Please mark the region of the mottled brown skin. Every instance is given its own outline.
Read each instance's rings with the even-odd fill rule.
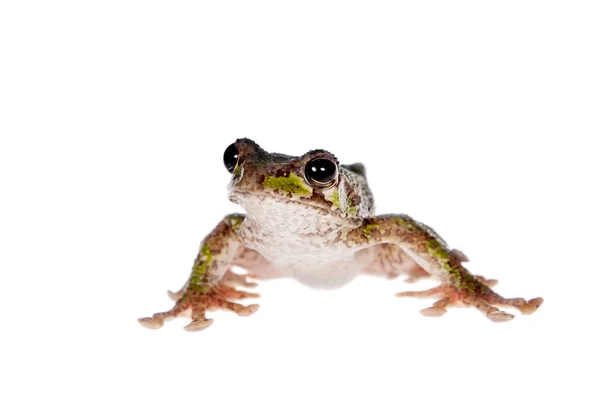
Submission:
[[[151,328],[160,328],[167,319],[189,314],[192,320],[185,329],[191,331],[206,329],[213,321],[206,317],[206,311],[221,309],[233,311],[242,316],[250,315],[258,309],[258,305],[243,306],[232,301],[257,296],[235,288],[240,286],[251,287],[255,285],[248,277],[267,279],[289,276],[312,287],[336,288],[343,285],[361,273],[375,274],[393,278],[406,274],[409,282],[428,276],[440,281],[440,285],[427,291],[398,293],[397,296],[439,297],[433,306],[420,311],[427,316],[442,316],[448,306],[459,304],[476,307],[494,322],[511,320],[514,316],[498,309],[497,305],[517,307],[523,314],[532,314],[542,303],[543,299],[503,298],[489,287],[497,282],[473,275],[461,264],[469,260],[460,251],[450,249],[435,231],[405,215],[374,215],[374,204],[362,164],[340,165],[334,155],[324,150],[313,150],[299,157],[266,152],[250,139],[240,139],[235,142],[236,158],[231,166],[230,200],[241,205],[248,213],[227,215],[203,241],[186,285],[178,292],[169,294],[176,302],[172,309],[138,320],[142,325]],[[336,171],[335,178],[324,182],[315,179],[310,167],[313,160],[324,160]],[[249,276],[236,274],[231,271],[232,265],[241,267],[249,271]]]
[[[542,303],[542,299],[538,298],[527,301],[522,298],[504,298],[493,291],[489,285],[494,285],[495,281],[487,281],[481,277],[472,275],[467,269],[462,266],[464,255],[456,250],[449,250],[441,239],[429,228],[413,220],[405,215],[384,215],[364,220],[363,226],[375,225],[379,227],[369,230],[368,234],[358,229],[351,231],[348,235],[348,240],[363,245],[367,243],[382,246],[381,243],[395,244],[423,258],[426,262],[434,265],[439,263],[439,259],[432,255],[427,246],[430,241],[435,240],[439,246],[439,251],[443,258],[447,258],[447,266],[435,271],[431,274],[442,281],[441,285],[433,289],[419,292],[409,292],[397,293],[398,297],[409,296],[425,297],[437,295],[442,298],[432,307],[422,310],[423,315],[436,316],[443,315],[446,311],[445,306],[458,303],[473,306],[483,312],[493,321],[500,322],[512,319],[512,315],[498,309],[493,305],[504,305],[516,307],[526,314],[532,314]]]

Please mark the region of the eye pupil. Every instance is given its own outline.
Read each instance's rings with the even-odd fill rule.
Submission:
[[[238,152],[237,148],[235,144],[230,144],[232,145],[228,146],[224,153],[223,160],[226,168],[231,174],[235,168],[237,164],[238,158]]]
[[[315,159],[308,162],[305,169],[305,173],[310,183],[314,184],[318,186],[325,186],[334,182],[337,177],[338,172],[337,165],[331,160],[324,158]]]

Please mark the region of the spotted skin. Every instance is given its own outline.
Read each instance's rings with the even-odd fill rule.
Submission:
[[[175,304],[170,310],[139,319],[140,324],[149,328],[161,328],[166,320],[181,316],[191,316],[191,321],[185,328],[189,331],[203,330],[213,323],[205,312],[220,309],[232,311],[242,316],[252,315],[258,308],[257,303],[245,306],[235,301],[258,296],[237,288],[256,286],[254,279],[269,279],[291,277],[306,285],[317,288],[335,288],[345,285],[360,274],[374,274],[394,278],[405,274],[410,282],[427,277],[440,281],[438,286],[426,291],[397,293],[399,297],[437,297],[437,301],[420,312],[426,316],[442,316],[452,305],[465,305],[478,309],[494,322],[508,321],[514,316],[496,306],[510,306],[518,309],[524,314],[532,314],[542,303],[543,299],[504,298],[490,288],[497,282],[473,275],[462,265],[469,260],[462,252],[451,248],[433,229],[403,214],[375,215],[373,198],[366,179],[365,169],[362,164],[341,165],[333,154],[324,150],[314,150],[297,157],[267,152],[250,139],[240,139],[235,142],[236,159],[230,161],[231,180],[229,186],[229,199],[243,207],[247,214],[231,214],[225,217],[202,242],[189,279],[179,292],[169,293]],[[318,158],[320,165],[327,165],[321,176],[311,163]],[[234,265],[247,269],[249,275],[238,274],[231,270]]]

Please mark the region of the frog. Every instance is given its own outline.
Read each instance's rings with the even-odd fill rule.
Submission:
[[[259,297],[257,293],[247,291],[263,279],[292,278],[312,288],[333,289],[342,287],[361,275],[374,275],[392,279],[405,275],[408,282],[431,277],[437,285],[427,290],[399,292],[398,297],[433,297],[436,302],[420,311],[423,316],[438,317],[444,315],[451,306],[474,307],[494,323],[513,320],[514,315],[499,308],[512,307],[527,315],[534,313],[543,303],[543,298],[505,298],[491,289],[498,281],[474,275],[463,266],[469,260],[462,251],[450,247],[435,230],[405,214],[375,214],[374,199],[366,178],[366,169],[362,163],[340,164],[333,153],[321,149],[308,151],[300,157],[265,151],[251,139],[241,138],[225,148],[222,161],[230,176],[228,191],[229,200],[241,206],[246,212],[226,215],[208,235],[202,240],[188,279],[179,291],[167,293],[176,302],[171,309],[137,320],[143,327],[154,329],[161,328],[167,320],[185,316],[191,321],[183,328],[187,331],[202,331],[214,322],[206,313],[225,309],[241,316],[253,315],[259,308],[258,304],[242,305],[239,300]]]

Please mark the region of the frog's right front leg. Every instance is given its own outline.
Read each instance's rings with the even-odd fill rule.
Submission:
[[[204,329],[211,325],[214,320],[206,318],[206,310],[223,309],[233,311],[242,316],[251,315],[260,307],[256,304],[246,306],[230,301],[250,297],[257,297],[257,295],[237,290],[222,279],[229,267],[235,264],[236,255],[243,251],[244,247],[237,234],[237,230],[244,219],[244,214],[232,214],[225,217],[207,237],[202,242],[199,253],[194,263],[190,277],[182,290],[172,296],[177,300],[174,306],[170,311],[155,313],[152,317],[140,318],[139,323],[147,328],[156,329],[162,327],[165,321],[184,315],[190,311],[192,321],[184,328],[188,331],[195,331]]]

